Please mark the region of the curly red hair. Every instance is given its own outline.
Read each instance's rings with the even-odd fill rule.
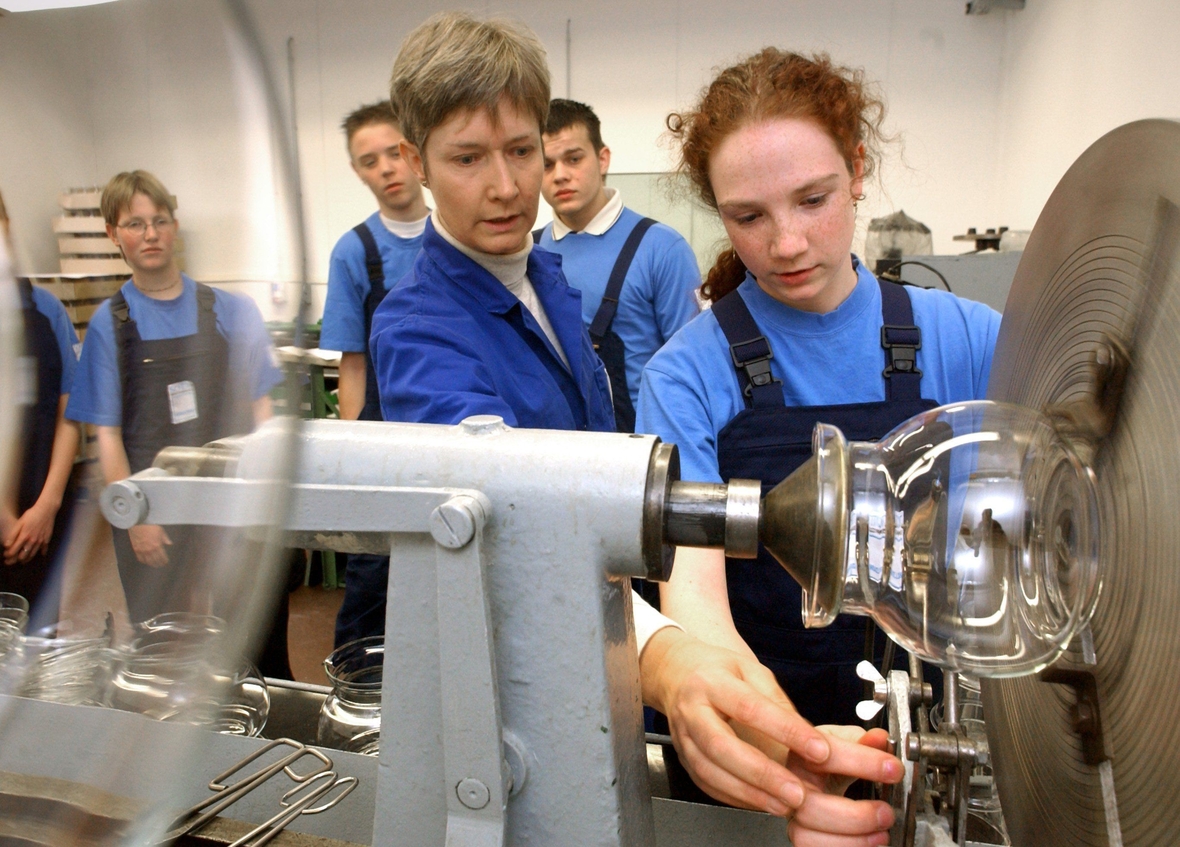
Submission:
[[[680,145],[679,171],[687,176],[704,204],[716,209],[716,201],[709,177],[710,157],[724,139],[745,125],[781,118],[804,118],[816,121],[832,138],[852,174],[856,159],[862,159],[865,178],[874,171],[884,137],[881,128],[885,114],[885,103],[871,91],[862,70],[835,65],[825,53],[808,56],[769,47],[720,72],[704,90],[696,107],[688,111],[669,114],[666,123],[671,135]],[[734,249],[723,250],[701,287],[702,297],[715,302],[741,284],[747,270]]]

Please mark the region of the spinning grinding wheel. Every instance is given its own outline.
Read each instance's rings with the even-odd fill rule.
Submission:
[[[996,777],[1010,837],[1017,847],[1065,845],[1150,845],[1175,843],[1180,832],[1180,587],[1180,518],[1175,507],[1180,496],[1180,195],[1180,123],[1150,119],[1126,125],[1101,138],[1070,168],[1048,201],[1029,240],[1011,289],[992,367],[988,398],[1044,410],[1104,395],[1118,399],[1112,427],[1093,442],[1099,496],[1103,585],[1090,632],[1044,675],[981,682]],[[1126,352],[1126,378],[1102,379],[1093,363],[1120,362]]]

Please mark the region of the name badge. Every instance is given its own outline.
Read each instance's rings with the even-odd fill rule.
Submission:
[[[191,381],[186,380],[167,385],[171,414],[171,422],[175,425],[197,419],[198,415],[195,387]]]

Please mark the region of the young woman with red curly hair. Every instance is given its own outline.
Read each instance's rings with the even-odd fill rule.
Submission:
[[[838,426],[850,440],[876,440],[912,415],[938,405],[984,397],[1000,317],[991,308],[949,294],[880,282],[851,252],[858,200],[878,158],[884,105],[869,92],[861,72],[835,66],[826,55],[804,56],[769,48],[718,74],[693,110],[669,116],[668,127],[680,145],[681,167],[704,202],[718,211],[732,247],[721,254],[701,290],[713,307],[684,327],[649,361],[640,386],[637,432],[653,433],[679,446],[683,479],[712,482],[735,478],[761,479],[767,491],[811,455],[811,432],[819,420]],[[662,587],[663,611],[699,638],[756,658],[770,668],[801,714],[815,724],[853,724],[862,689],[854,667],[865,656],[866,619],[844,616],[822,631],[802,629],[800,588],[764,550],[759,560],[726,560],[720,551],[680,548],[671,582]]]

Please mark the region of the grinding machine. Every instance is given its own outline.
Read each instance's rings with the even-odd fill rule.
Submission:
[[[730,556],[753,556],[762,542],[804,587],[804,620],[820,627],[841,611],[871,615],[904,649],[947,670],[947,697],[935,729],[919,662],[884,676],[866,667],[875,697],[861,706],[867,718],[881,705],[897,752],[908,764],[904,784],[881,792],[898,809],[893,845],[969,843],[966,812],[972,776],[985,766],[993,772],[1012,845],[1149,845],[1173,843],[1180,828],[1180,730],[1173,723],[1180,573],[1169,558],[1180,542],[1174,511],[1180,377],[1174,327],[1180,325],[1180,124],[1157,120],[1128,124],[1097,141],[1065,175],[1036,224],[1013,284],[996,350],[987,402],[945,407],[911,420],[878,444],[850,444],[832,427],[817,427],[814,459],[769,493],[756,480],[707,485],[679,481],[675,447],[648,436],[512,430],[496,418],[471,418],[456,426],[321,422],[274,421],[252,434],[197,448],[167,448],[152,467],[103,491],[102,511],[115,526],[178,523],[250,528],[280,523],[294,547],[391,553],[380,754],[371,809],[373,845],[673,844],[665,820],[681,815],[707,822],[675,843],[707,843],[708,820],[739,812],[678,804],[653,806],[645,754],[629,580],[668,578],[674,545],[724,547]],[[964,732],[957,707],[959,673],[980,677],[987,737]],[[271,453],[294,444],[295,472],[280,518],[260,491],[273,484]],[[741,843],[786,843],[779,832]]]

